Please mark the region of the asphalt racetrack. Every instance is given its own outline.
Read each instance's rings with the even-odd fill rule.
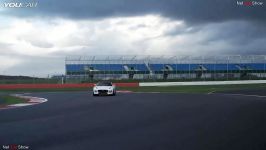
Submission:
[[[49,149],[76,150],[80,149],[89,150],[261,150],[266,149],[266,97],[256,95],[265,94],[266,91],[252,92],[252,96],[245,96],[240,90],[235,92],[207,94],[133,93],[119,93],[115,96],[93,97],[91,92],[78,92],[36,93],[27,95],[47,98],[48,102],[37,105],[23,107],[12,109],[0,110],[0,145],[16,144],[26,145],[33,149]]]

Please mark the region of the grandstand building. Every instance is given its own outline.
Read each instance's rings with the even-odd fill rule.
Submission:
[[[197,56],[199,57],[191,56],[70,56],[66,57],[65,61],[66,75],[67,79],[76,78],[94,80],[104,80],[115,79],[119,80],[124,79],[165,79],[179,79],[184,80],[188,79],[195,80],[218,80],[241,79],[262,79],[266,77],[266,55],[249,55],[247,56]]]

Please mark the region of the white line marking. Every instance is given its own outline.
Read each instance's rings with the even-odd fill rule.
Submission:
[[[35,105],[32,103],[33,104],[25,103],[19,103],[21,104],[17,104],[7,105],[13,107],[19,107],[24,106]]]
[[[231,94],[227,93],[229,94],[225,93],[216,93],[219,94],[227,95],[240,96],[252,97],[265,98],[266,98],[266,96],[257,95],[253,95],[241,94]]]
[[[209,95],[214,93],[215,92],[217,91],[210,91],[212,92],[206,93]]]
[[[155,94],[162,93],[162,92],[133,92],[134,93],[143,93],[147,94],[148,93]],[[167,92],[163,92],[164,93],[168,93]],[[168,92],[169,93],[170,93],[172,92]]]
[[[28,100],[29,101],[25,103],[21,103],[8,105],[6,107],[2,108],[0,108],[1,109],[6,109],[20,107],[34,105],[43,103],[48,101],[47,99],[43,98],[29,96],[25,96],[22,94],[15,94],[11,95],[13,96],[24,99]]]
[[[134,93],[132,91],[124,90],[119,91],[119,90],[115,92],[120,93]]]

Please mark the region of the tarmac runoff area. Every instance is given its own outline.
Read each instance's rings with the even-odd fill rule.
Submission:
[[[67,150],[80,149],[105,150],[135,150],[139,149],[152,150],[204,150],[208,149],[223,150],[253,150],[266,149],[266,98],[257,96],[266,96],[264,91],[234,91],[230,92],[203,94],[146,93],[119,93],[115,96],[92,97],[92,93],[86,92],[66,92],[42,93],[26,94],[35,97],[42,97],[49,100],[47,102],[38,105],[22,107],[11,109],[0,110],[0,149],[9,144],[23,145],[29,149],[50,149],[54,150],[61,149]]]

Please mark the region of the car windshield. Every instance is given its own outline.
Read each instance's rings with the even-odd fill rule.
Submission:
[[[112,86],[112,83],[110,82],[101,82],[97,83],[97,86]]]

